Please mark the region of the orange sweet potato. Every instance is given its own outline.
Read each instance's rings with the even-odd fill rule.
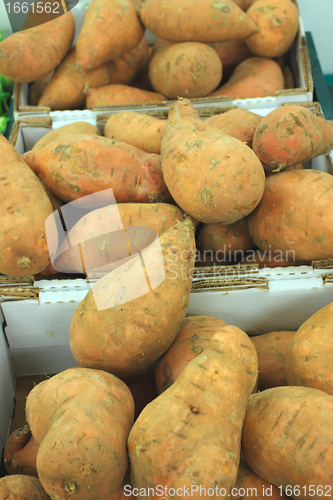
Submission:
[[[170,107],[169,114],[162,141],[161,155],[164,179],[174,200],[183,210],[197,220],[206,223],[222,222],[224,224],[230,224],[248,215],[260,201],[263,192],[265,179],[263,167],[257,157],[250,148],[240,141],[208,125],[200,119],[191,102],[187,99],[181,99]]]
[[[96,135],[101,135],[98,129],[93,125],[87,122],[80,121],[65,125],[50,131],[46,134],[33,146],[32,151],[43,148],[55,140],[62,136],[67,135],[77,134]]]
[[[291,46],[294,40],[298,30],[299,13],[295,3],[289,0],[280,0],[274,3],[269,0],[256,0],[247,11],[247,14],[259,28],[257,32],[246,39],[246,43],[252,53],[261,56],[274,58],[281,56],[287,52]]]
[[[130,144],[146,152],[160,154],[161,150],[161,143],[165,127],[166,121],[145,114],[129,111],[112,114],[108,119],[105,125],[104,133],[105,137]]]
[[[255,131],[262,119],[260,115],[241,108],[235,108],[223,113],[209,117],[204,121],[209,125],[219,129],[223,132],[244,142],[250,147],[252,146],[252,142]]]
[[[229,40],[222,42],[218,42],[209,44],[217,53],[220,58],[222,63],[223,73],[223,79],[225,80],[230,77],[232,73],[235,69],[239,63],[248,58],[253,57],[253,55],[246,45],[245,40],[241,39],[235,40]]]
[[[161,357],[173,342],[185,316],[190,298],[192,277],[191,272],[195,255],[194,228],[190,222],[185,221],[176,224],[160,237],[165,274],[164,278],[161,266],[159,249],[150,246],[141,252],[151,281],[160,284],[150,291],[144,277],[140,278],[139,270],[142,274],[142,266],[139,258],[132,259],[97,281],[77,308],[72,319],[70,329],[70,346],[74,357],[80,365],[104,369],[113,373],[122,378],[133,379],[142,374]]]
[[[292,339],[296,332],[292,331],[279,331],[250,337],[256,349],[258,357],[259,375],[259,385],[258,387],[260,391],[270,388],[288,385],[286,377],[286,370],[285,365],[286,357],[286,353]]]
[[[131,482],[134,488],[154,488],[156,493],[150,497],[157,500],[157,485],[162,485],[166,497],[171,496],[176,500],[184,498],[184,490],[191,492],[191,499],[198,500],[203,496],[222,499],[227,498],[237,479],[242,429],[248,398],[256,383],[257,371],[257,356],[253,345],[245,333],[233,326],[226,326],[213,336],[207,349],[188,364],[171,387],[164,392],[144,409],[132,428],[128,440],[128,447],[131,466]]]
[[[208,96],[220,83],[222,78],[222,65],[221,60],[215,50],[207,44],[196,42],[183,42],[160,48],[155,50],[149,65],[149,77],[155,91],[167,96],[170,100],[179,97],[187,97],[191,98]]]
[[[1,221],[0,234],[0,273],[13,276],[21,276],[34,275],[46,268],[49,263],[49,254],[46,242],[45,231],[45,220],[52,212],[52,206],[39,180],[13,147],[4,137],[0,135],[0,217]]]
[[[288,497],[275,486],[260,477],[254,472],[251,469],[242,458],[239,465],[237,480],[231,494],[233,500],[267,500],[268,496],[272,500],[287,500]]]
[[[52,72],[48,74],[48,75],[41,79],[35,81],[30,85],[29,90],[29,105],[34,106],[38,106],[38,103],[46,87],[49,83],[50,82],[53,75],[53,72]]]
[[[112,188],[117,202],[134,202],[143,203],[161,201],[170,201],[170,195],[165,184],[162,173],[160,156],[144,152],[130,145],[103,137],[83,134],[73,134],[60,137],[43,148],[25,153],[23,157],[30,167],[43,181],[51,191],[64,201],[69,202],[89,194]]]
[[[156,366],[155,375],[155,381],[158,393],[160,394],[170,387],[175,381],[181,373],[192,360],[208,348],[211,338],[227,324],[220,319],[208,316],[189,316],[184,320],[178,333],[173,343],[169,349],[159,361]]]
[[[242,439],[242,450],[246,461],[253,471],[264,479],[283,490],[288,486],[287,494],[304,500],[311,497],[311,488],[315,498],[320,498],[320,491],[316,487],[321,485],[324,492],[331,491],[332,487],[333,433],[331,422],[333,403],[331,396],[315,389],[300,387],[276,387],[250,396],[245,417]]]
[[[36,459],[39,446],[35,441],[31,433],[29,426],[26,424],[23,428],[18,429],[11,434],[6,444],[4,452],[4,463],[8,474],[21,474],[31,476],[38,477],[36,466]]]
[[[147,102],[164,101],[168,99],[165,96],[158,93],[135,88],[126,85],[114,84],[115,85],[110,85],[97,89],[88,89],[86,92],[86,105],[87,109],[92,109],[95,107],[106,107],[118,104],[141,103]]]
[[[150,56],[149,53],[149,47],[147,39],[144,36],[138,46],[126,53],[110,61],[110,79],[109,84],[123,84],[128,85],[132,83],[148,65]]]
[[[136,47],[142,39],[144,34],[144,28],[136,13],[136,8],[132,0],[92,0],[87,9],[83,25],[76,44],[77,62],[84,70],[87,70],[98,67],[104,63],[118,57]]]
[[[42,485],[51,498],[67,499],[74,498],[102,500],[115,493],[120,487],[125,475],[128,463],[126,445],[127,437],[133,422],[134,410],[133,398],[127,386],[112,374],[104,372],[76,367],[60,373],[34,387],[27,397],[26,406],[26,417],[36,441],[40,444],[37,456],[37,471]]]
[[[228,96],[234,99],[238,99],[262,97],[275,95],[276,92],[285,88],[283,72],[277,63],[270,58],[251,57],[241,62],[236,68],[229,80],[215,91],[210,94],[210,96]]]
[[[69,12],[56,19],[45,24],[24,31],[18,32],[8,37],[0,43],[0,74],[16,82],[25,83],[32,82],[46,76],[56,68],[69,50],[73,41],[75,28],[73,14]]]
[[[177,42],[195,41],[200,42],[219,42],[227,40],[246,38],[257,31],[257,26],[242,9],[230,0],[208,2],[205,0],[183,0],[180,8],[178,0],[169,0],[167,9],[164,7],[163,0],[146,0],[138,6],[138,12],[141,19],[145,26],[155,35],[165,40]]]
[[[253,140],[253,149],[261,161],[271,170],[277,171],[289,166],[304,162],[320,155],[328,153],[333,147],[333,122],[314,115],[311,110],[301,106],[294,106],[283,106],[275,109],[269,113],[263,118],[256,131]]]
[[[267,177],[265,190],[261,201],[254,213],[249,216],[248,221],[249,232],[256,246],[263,250],[269,251],[274,255],[279,253],[283,260],[298,261],[305,261],[331,258],[333,254],[333,224],[331,206],[332,201],[333,178],[330,174],[320,171],[304,169],[306,170],[292,170]]]
[[[45,491],[42,486],[38,478],[33,477],[24,475],[13,475],[0,478],[0,500],[50,500],[50,498]]]
[[[286,377],[289,385],[299,385],[319,389],[329,394],[333,394],[333,384],[332,365],[333,361],[332,348],[333,302],[332,302],[315,313],[299,328],[290,343],[286,356]]]

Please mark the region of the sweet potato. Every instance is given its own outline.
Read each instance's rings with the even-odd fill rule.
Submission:
[[[16,82],[27,83],[43,78],[53,71],[70,49],[73,41],[75,28],[73,13],[69,12],[48,23],[24,31],[18,32],[8,37],[0,43],[0,74]]]
[[[275,95],[276,92],[285,88],[283,72],[277,63],[271,59],[267,58],[251,57],[241,62],[236,68],[229,80],[215,91],[210,94],[210,96],[228,96],[234,99],[238,99],[262,97]]]
[[[279,331],[250,337],[256,349],[258,357],[259,375],[259,390],[262,391],[269,388],[288,385],[286,377],[286,370],[285,365],[286,357],[286,353],[292,339],[296,332],[292,331]]]
[[[110,79],[109,84],[123,84],[128,85],[132,83],[148,65],[150,57],[149,52],[149,47],[147,39],[143,37],[139,45],[121,56],[110,61]]]
[[[191,102],[187,99],[182,99],[172,105],[169,110],[169,114],[162,141],[161,155],[164,179],[174,200],[183,210],[197,220],[206,223],[222,222],[224,224],[230,224],[248,215],[260,201],[263,192],[265,179],[263,167],[258,159],[251,149],[243,143],[206,124],[199,117]]]
[[[333,407],[333,401],[330,396],[319,390],[301,387],[276,387],[250,396],[245,417],[242,439],[242,450],[246,461],[253,471],[260,476],[283,490],[288,486],[287,494],[304,500],[309,498],[314,491],[313,498],[319,499],[321,495],[317,487],[322,487],[324,492],[332,491],[333,429],[331,423]]]
[[[102,190],[112,188],[117,202],[135,202],[142,203],[162,201],[170,202],[170,195],[165,184],[162,173],[160,156],[144,152],[130,145],[103,137],[83,134],[73,134],[60,137],[41,149],[25,153],[23,157],[34,172],[38,175],[51,191],[64,201],[68,202]]]
[[[283,106],[275,109],[269,113],[263,118],[256,131],[253,140],[253,148],[260,160],[266,164],[266,168],[277,171],[289,166],[304,162],[320,155],[328,153],[333,147],[333,122],[314,115],[311,110],[301,106],[294,106]]]
[[[149,227],[155,229],[158,235],[161,235],[178,222],[184,220],[182,212],[178,207],[164,203],[120,203],[116,205],[109,205],[90,212],[83,216],[72,228],[68,227],[69,231],[67,241],[71,241],[73,246],[68,248],[66,241],[65,246],[59,249],[59,256],[54,263],[55,267],[61,272],[86,274],[87,270],[102,266],[105,271],[108,264],[112,266],[115,260],[115,256],[120,245],[119,241],[121,237],[119,233],[124,227],[139,226],[143,229]],[[80,249],[77,247],[80,242]],[[137,234],[137,239],[141,237]]]
[[[101,135],[97,127],[87,122],[79,121],[66,125],[64,125],[58,128],[52,130],[43,136],[33,147],[31,151],[34,151],[38,149],[41,149],[60,137],[66,135],[78,134],[95,135]]]
[[[50,498],[45,491],[42,486],[38,478],[24,475],[13,475],[0,478],[0,500],[50,500]]]
[[[77,59],[77,63],[85,70],[96,68],[106,62],[116,58],[136,47],[142,39],[144,34],[144,28],[136,13],[136,8],[132,0],[92,0],[87,9],[83,25],[79,34],[76,45]]]
[[[289,385],[310,387],[321,390],[329,394],[333,394],[333,381],[332,366],[333,362],[332,347],[333,341],[332,337],[333,319],[333,301],[311,316],[297,331],[290,343],[286,355],[286,377]]]
[[[38,477],[36,466],[36,459],[39,446],[35,441],[31,433],[29,426],[26,424],[25,426],[11,433],[6,444],[4,452],[4,464],[8,474],[21,474],[31,476]]]
[[[247,11],[247,14],[259,28],[257,32],[246,39],[246,43],[252,53],[261,56],[275,58],[284,55],[290,48],[294,40],[298,30],[299,13],[295,3],[289,0],[280,0],[274,3],[269,0],[256,0]]]
[[[38,103],[46,87],[49,83],[50,82],[53,75],[53,71],[43,78],[35,81],[30,85],[29,90],[29,105],[34,106],[38,106]]]
[[[143,410],[133,426],[128,439],[128,447],[131,466],[131,482],[134,488],[147,488],[162,485],[165,496],[177,500],[185,497],[184,491],[191,491],[191,498],[197,500],[203,497],[226,499],[236,481],[238,469],[242,428],[248,399],[256,381],[257,373],[257,356],[253,345],[245,333],[233,326],[226,326],[213,336],[207,349],[189,363],[171,387],[159,396]],[[156,493],[152,498],[158,498]]]
[[[190,222],[186,221],[176,224],[159,238],[164,263],[165,277],[161,266],[159,250],[151,246],[141,251],[151,283],[161,283],[156,287],[150,290],[144,277],[140,278],[142,266],[139,258],[133,258],[96,282],[75,311],[70,325],[70,346],[74,357],[80,365],[104,369],[113,373],[122,378],[133,379],[142,374],[161,357],[173,342],[185,316],[190,298],[192,276],[190,272],[193,266],[195,254],[194,229]]]
[[[232,491],[232,496],[233,500],[267,500],[268,496],[272,500],[287,500],[288,497],[275,486],[260,477],[254,472],[251,469],[242,458],[239,465],[237,480]]]
[[[157,49],[154,53],[149,65],[149,77],[155,91],[160,93],[171,99],[175,99],[179,96],[193,98],[206,96],[214,90],[220,84],[222,77],[222,64],[218,55],[214,49],[207,44],[196,42],[185,42],[175,44],[169,47]]]
[[[155,381],[158,393],[160,394],[170,387],[189,363],[206,349],[208,348],[211,338],[227,324],[220,319],[208,316],[190,316],[185,318],[177,335],[173,343],[169,349],[159,361],[156,366],[155,375]]]
[[[158,93],[135,88],[126,85],[114,84],[115,85],[110,85],[97,89],[87,89],[86,94],[86,105],[87,109],[92,109],[95,107],[106,107],[118,104],[141,103],[147,102],[164,101],[168,99],[165,96]]]
[[[105,125],[104,133],[105,137],[130,144],[146,152],[160,154],[161,150],[161,143],[165,127],[166,121],[145,114],[129,111],[112,114],[108,119]]]
[[[241,39],[236,40],[229,40],[222,42],[218,42],[209,44],[217,53],[220,58],[222,63],[223,73],[223,79],[225,80],[229,78],[236,67],[240,63],[244,60],[248,58],[253,57],[253,55],[246,45],[245,40]]]
[[[62,372],[35,386],[29,394],[26,403],[26,417],[36,441],[40,444],[37,456],[37,470],[42,485],[51,498],[93,500],[103,500],[117,491],[120,487],[125,475],[128,463],[126,447],[127,437],[133,422],[134,410],[133,398],[127,386],[112,374],[104,372],[76,367]]]
[[[64,205],[64,202],[61,200],[51,192],[47,186],[39,179],[50,201],[53,209],[53,211],[57,210],[62,206]]]
[[[333,254],[333,217],[330,209],[332,202],[333,178],[330,174],[320,171],[304,169],[306,170],[292,170],[267,177],[265,190],[261,201],[254,213],[249,216],[248,221],[249,233],[257,247],[263,250],[270,251],[273,255],[279,253],[283,260],[298,261],[305,261],[331,258]]]
[[[0,134],[0,217],[1,221],[0,234],[0,273],[13,276],[21,276],[34,275],[46,268],[49,263],[49,254],[45,234],[45,220],[52,212],[52,206],[39,180],[9,142]]]
[[[283,66],[282,70],[284,75],[285,85],[285,89],[294,89],[296,86],[293,74],[290,67],[288,66]]]
[[[221,131],[246,143],[251,148],[254,133],[262,119],[260,115],[241,108],[235,108],[223,113],[209,117],[204,121],[209,125],[219,129]]]
[[[177,42],[195,41],[200,42],[219,42],[234,39],[241,39],[249,36],[257,31],[257,26],[242,9],[230,0],[208,2],[205,0],[183,0],[180,7],[178,0],[169,0],[166,9],[163,0],[146,0],[139,5],[138,10],[139,16],[146,27],[155,35],[165,40]]]

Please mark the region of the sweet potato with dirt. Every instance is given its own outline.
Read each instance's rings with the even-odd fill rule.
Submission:
[[[155,373],[155,381],[158,393],[160,394],[170,387],[175,381],[181,373],[192,360],[208,348],[211,338],[227,324],[220,319],[209,316],[188,316],[184,320],[178,333],[173,343],[169,349],[157,363]]]
[[[127,144],[95,135],[73,134],[60,137],[48,145],[40,149],[24,153],[23,157],[30,167],[54,194],[64,201],[69,202],[93,193],[112,188],[117,202],[132,202],[143,203],[161,201],[169,202],[171,198],[163,178],[160,156],[147,153]]]
[[[260,115],[241,108],[235,108],[223,113],[209,117],[204,121],[209,125],[219,129],[221,131],[246,143],[250,147],[252,146],[252,142],[255,131],[262,119]]]
[[[86,96],[83,90],[88,86],[91,88],[97,88],[110,84],[110,63],[107,62],[91,70],[84,71],[77,63],[77,55],[76,50],[74,47],[57,68],[49,83],[46,87],[37,105],[50,107],[51,110],[57,110],[76,109],[82,107],[85,103]]]
[[[106,62],[114,59],[122,55],[136,47],[142,40],[144,33],[144,27],[140,21],[136,12],[136,8],[132,0],[92,0],[86,11],[84,22],[78,37],[76,45],[77,63],[85,70],[96,68]]]
[[[304,500],[310,497],[308,493],[312,487],[313,498],[320,498],[320,490],[316,489],[321,485],[324,492],[331,491],[333,485],[332,476],[333,444],[333,429],[331,423],[333,404],[332,397],[321,391],[309,388],[288,386],[269,389],[250,396],[245,417],[242,439],[242,450],[246,461],[253,471],[267,481],[284,490],[289,485],[289,492],[297,491],[297,498]]]
[[[77,308],[73,316],[70,327],[70,345],[73,356],[80,365],[103,369],[115,374],[121,378],[133,379],[144,373],[163,355],[173,342],[185,317],[190,297],[192,278],[191,270],[194,266],[195,252],[194,229],[192,223],[186,220],[172,227],[159,238],[160,245],[150,245],[140,250],[152,287],[148,287],[139,256],[129,259],[123,264],[97,281]]]
[[[38,478],[33,477],[24,475],[12,475],[0,478],[0,500],[50,500],[50,498],[45,491],[42,486]]]
[[[290,0],[278,0],[278,2],[267,0],[256,0],[247,11],[247,14],[259,28],[257,32],[247,38],[246,43],[253,54],[264,57],[275,58],[284,55],[290,48],[297,34],[299,22],[299,13],[296,4]]]
[[[307,161],[317,156],[328,153],[333,147],[333,122],[317,116],[309,109],[303,106],[292,105],[276,108],[264,117],[256,130],[253,140],[253,149],[261,161],[265,164],[267,168],[274,171],[278,171],[286,167]]]
[[[42,485],[51,498],[93,500],[103,500],[114,493],[120,488],[126,472],[128,464],[126,445],[127,437],[133,422],[134,410],[133,398],[127,386],[115,376],[105,372],[76,367],[64,371],[35,386],[29,394],[26,401],[26,416],[33,435],[39,444],[37,456],[37,471]]]
[[[127,85],[132,84],[135,79],[138,78],[142,71],[146,68],[148,68],[148,63],[150,58],[148,41],[144,36],[138,46],[109,62],[110,68],[110,79],[109,84],[123,84]]]
[[[92,109],[96,107],[107,107],[119,104],[129,104],[150,102],[163,101],[168,100],[165,96],[156,92],[153,92],[119,84],[114,84],[96,89],[87,89],[86,94],[86,105],[87,109]]]
[[[200,119],[190,100],[186,99],[181,99],[170,107],[167,121],[162,141],[161,154],[164,179],[173,198],[182,209],[197,220],[206,223],[220,222],[224,224],[230,224],[248,215],[258,204],[263,193],[265,179],[264,170],[256,155],[248,146],[234,138],[208,125]]]
[[[149,64],[149,74],[150,80],[155,91],[164,95],[171,99],[177,99],[177,97],[186,97],[190,98],[205,97],[215,89],[220,84],[222,77],[222,65],[221,60],[215,50],[207,44],[196,42],[184,42],[165,47],[161,47],[154,52]]]
[[[257,26],[242,9],[230,0],[208,2],[205,0],[183,0],[180,7],[178,0],[169,0],[166,8],[162,0],[146,0],[139,5],[138,10],[139,15],[144,25],[155,35],[165,40],[177,42],[219,42],[227,40],[246,38],[257,31]]]
[[[172,495],[175,500],[184,498],[184,489],[192,490],[191,497],[195,500],[202,498],[199,485],[209,491],[215,491],[211,498],[227,498],[237,479],[242,429],[248,399],[256,383],[258,365],[255,349],[247,335],[236,327],[226,326],[213,336],[207,349],[189,363],[171,387],[164,392],[144,409],[133,426],[128,439],[128,447],[131,466],[131,482],[133,487],[144,488],[160,485],[176,493]],[[197,484],[197,490],[192,488]]]
[[[38,477],[36,466],[36,459],[39,446],[34,439],[31,433],[30,427],[26,424],[21,428],[11,433],[7,441],[4,452],[4,464],[8,474],[21,474],[31,476]]]
[[[130,144],[146,152],[160,154],[161,150],[161,143],[165,127],[166,121],[141,113],[130,111],[125,111],[111,115],[106,122],[104,132],[105,137]]]
[[[330,209],[332,202],[333,178],[330,174],[320,171],[306,169],[302,170],[293,170],[272,175],[266,178],[266,184],[263,196],[258,207],[248,218],[248,224],[249,234],[258,248],[268,252],[273,256],[279,256],[286,261],[306,261],[331,258],[333,254],[333,215]]]
[[[246,462],[241,458],[239,466],[237,479],[233,490],[232,491],[232,498],[235,500],[267,500],[267,496],[272,500],[286,500],[289,498],[276,487],[253,472]]]
[[[19,154],[4,136],[0,136],[0,218],[1,222],[0,233],[0,274],[15,276],[30,276],[36,274],[46,268],[50,262],[45,233],[45,221],[52,212],[52,206],[39,180]]]
[[[279,331],[250,337],[256,349],[258,357],[259,375],[259,384],[258,389],[262,391],[270,388],[288,385],[286,377],[286,370],[285,366],[286,358],[286,354],[291,341],[296,332],[292,331]]]
[[[228,96],[234,100],[239,99],[272,96],[278,91],[285,88],[283,72],[279,66],[274,60],[268,58],[252,57],[241,62],[236,68],[229,80],[216,90],[210,94],[210,97],[219,96]]]
[[[290,342],[286,355],[286,377],[289,385],[311,387],[333,395],[333,378],[332,369],[333,359],[332,348],[333,342],[332,338],[333,318],[333,302],[319,310],[303,323]]]
[[[18,83],[28,83],[43,78],[55,69],[68,52],[72,44],[74,37],[75,25],[72,13],[69,12],[56,19],[47,23],[24,31],[18,32],[4,39],[0,44],[0,74]]]
[[[223,73],[223,81],[229,78],[239,63],[248,58],[253,57],[253,55],[246,45],[245,40],[241,39],[236,40],[229,40],[222,42],[211,43],[209,44],[217,53],[220,58],[222,63]]]
[[[32,151],[43,148],[55,140],[62,136],[67,135],[77,134],[96,135],[101,135],[101,134],[97,127],[87,122],[79,121],[66,125],[64,125],[58,128],[52,130],[46,134],[35,144],[31,150]]]

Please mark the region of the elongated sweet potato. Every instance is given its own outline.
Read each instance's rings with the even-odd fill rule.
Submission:
[[[222,65],[221,60],[215,50],[207,44],[196,42],[183,42],[155,50],[149,65],[149,77],[155,91],[167,96],[170,100],[179,97],[187,97],[191,98],[208,96],[220,83],[222,78]]]
[[[284,55],[290,48],[294,40],[298,30],[299,13],[295,3],[289,0],[280,0],[276,3],[269,0],[256,0],[247,11],[247,13],[259,28],[257,33],[250,36],[246,39],[246,43],[252,53],[261,56],[274,58]]]
[[[207,124],[216,128],[227,134],[232,136],[247,144],[250,148],[252,146],[252,142],[255,131],[262,119],[260,115],[241,108],[236,108],[220,114],[211,116],[205,120]]]
[[[77,55],[74,47],[62,62],[55,72],[39,100],[38,104],[42,106],[47,106],[54,110],[59,110],[74,109],[82,107],[85,103],[86,97],[84,91],[86,84],[91,88],[101,87],[110,83],[110,63],[105,63],[91,70],[85,71],[77,63]]]
[[[80,121],[65,125],[64,125],[49,132],[42,137],[33,147],[31,151],[34,151],[38,149],[41,149],[60,137],[66,135],[78,134],[95,135],[101,135],[97,127],[87,122],[78,122]]]
[[[271,170],[278,171],[286,167],[301,163],[320,155],[328,153],[333,147],[333,122],[314,115],[311,110],[301,106],[283,106],[273,110],[263,118],[256,131],[253,140],[253,148],[260,160]]]
[[[114,84],[115,85],[110,85],[97,89],[88,89],[86,92],[86,105],[87,109],[92,109],[95,107],[106,107],[118,104],[140,103],[147,102],[164,101],[168,99],[165,96],[158,93],[135,88],[126,85]]]
[[[286,370],[285,366],[287,349],[292,339],[296,332],[292,331],[279,331],[250,337],[256,349],[258,357],[259,373],[259,384],[258,389],[261,391],[270,388],[288,385],[286,377]]]
[[[156,366],[155,375],[155,380],[158,393],[160,394],[170,387],[189,363],[206,349],[208,348],[211,338],[227,324],[220,319],[208,316],[189,316],[184,320],[178,333],[173,343],[169,349],[159,361]]]
[[[36,441],[40,444],[37,456],[37,470],[42,485],[51,498],[93,500],[103,500],[117,491],[120,487],[125,475],[128,463],[126,447],[127,437],[133,422],[134,410],[133,398],[127,386],[112,374],[104,372],[76,367],[60,373],[34,387],[27,397],[26,406],[26,417]]]
[[[319,390],[301,387],[276,387],[250,396],[245,417],[242,439],[242,450],[246,461],[253,471],[260,476],[283,490],[288,486],[287,494],[295,496],[303,500],[308,499],[313,492],[313,498],[320,498],[320,487],[326,492],[332,490],[333,431],[331,423],[331,417],[333,409],[333,402],[332,397]]]
[[[123,84],[128,85],[132,83],[148,65],[150,57],[149,52],[149,47],[147,39],[144,36],[138,46],[127,52],[121,56],[110,61],[110,79],[109,84]]]
[[[112,188],[117,202],[135,202],[142,203],[162,201],[170,202],[170,195],[165,184],[162,173],[160,156],[144,152],[130,145],[103,137],[83,134],[76,134],[63,136],[41,149],[25,153],[23,157],[30,167],[43,181],[51,191],[61,199],[67,202],[80,198],[89,194]]]
[[[39,446],[34,439],[31,433],[30,427],[26,424],[23,428],[18,429],[11,434],[6,444],[4,452],[4,463],[8,474],[21,474],[31,476],[38,477],[36,466],[36,459]]]
[[[270,58],[251,57],[241,62],[236,68],[229,80],[215,91],[210,94],[210,96],[228,96],[234,99],[238,99],[262,97],[275,95],[276,92],[285,88],[283,72],[277,63]]]
[[[130,144],[144,151],[151,153],[161,154],[161,143],[165,127],[166,121],[145,114],[129,111],[112,114],[106,122],[104,132],[105,137]]]
[[[164,179],[174,200],[183,210],[198,220],[205,223],[221,222],[225,224],[230,224],[246,216],[256,207],[260,200],[263,192],[265,179],[263,167],[257,157],[250,148],[240,141],[208,125],[200,119],[191,102],[187,99],[181,99],[170,107],[166,126],[162,141],[161,155]]]
[[[269,251],[273,254],[280,253],[284,260],[297,261],[305,261],[331,258],[333,254],[333,224],[331,207],[332,201],[333,178],[330,174],[319,171],[306,169],[304,170],[292,170],[267,177],[265,190],[261,201],[254,213],[249,216],[248,221],[249,233],[257,247],[263,250]]]
[[[14,475],[0,478],[0,500],[50,500],[50,498],[45,491],[42,486],[38,478],[33,477],[24,475]]]
[[[46,268],[50,260],[45,235],[45,220],[52,212],[52,207],[43,187],[38,179],[14,148],[4,137],[0,135],[0,217],[1,221],[0,232],[0,273],[13,276],[21,276],[34,275]]]
[[[299,385],[319,389],[329,394],[333,394],[333,382],[332,365],[333,361],[332,348],[333,302],[318,311],[307,320],[297,331],[290,343],[286,355],[286,377],[289,385]]]
[[[218,42],[209,44],[217,53],[220,58],[222,63],[223,73],[223,81],[229,78],[239,63],[248,58],[253,57],[253,53],[249,50],[245,42],[245,40],[241,39],[235,40],[229,40],[222,42]]]
[[[145,278],[142,274],[142,266],[139,257],[132,259],[97,281],[77,308],[72,319],[70,330],[70,346],[74,357],[80,365],[107,370],[122,378],[135,378],[142,374],[161,357],[173,342],[185,316],[190,298],[192,276],[190,272],[193,266],[195,255],[194,228],[189,221],[177,223],[160,237],[164,271],[159,248],[151,245],[141,252],[150,281],[154,285],[150,291]]]
[[[207,349],[189,363],[171,387],[159,396],[143,410],[133,427],[128,438],[128,447],[131,466],[131,480],[133,487],[144,488],[162,486],[166,498],[171,496],[176,500],[184,498],[184,491],[191,491],[191,498],[198,500],[201,496],[226,499],[236,481],[238,469],[242,428],[248,399],[256,381],[257,373],[257,356],[253,345],[245,333],[233,326],[226,326],[213,336]],[[158,499],[157,493],[150,498]]]
[[[229,0],[208,2],[205,0],[183,0],[180,8],[178,0],[169,0],[167,8],[163,5],[163,0],[146,0],[139,5],[138,10],[139,16],[146,27],[155,35],[165,40],[177,42],[195,41],[200,42],[219,42],[227,40],[246,38],[257,31],[257,26],[242,9],[233,2]]]
[[[87,9],[83,25],[76,44],[77,62],[84,70],[95,68],[106,62],[116,58],[129,51],[138,45],[143,38],[144,28],[136,13],[136,8],[132,0],[92,0]]]
[[[243,459],[241,458],[239,466],[237,479],[231,495],[234,500],[267,500],[268,497],[272,500],[287,500],[288,497],[278,489],[278,488],[259,476],[254,472],[251,469]]]
[[[0,47],[0,74],[16,82],[25,83],[32,82],[46,76],[55,69],[70,49],[74,36],[75,25],[72,13],[70,12],[54,20],[31,29],[15,33],[1,42]]]

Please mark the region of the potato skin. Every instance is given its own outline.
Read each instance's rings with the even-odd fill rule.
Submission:
[[[193,98],[206,96],[218,86],[222,78],[222,64],[218,55],[214,49],[205,44],[197,42],[184,42],[160,49],[155,51],[149,65],[149,77],[155,91],[167,96],[169,99],[176,99],[179,97],[184,97]]]
[[[44,147],[60,137],[60,136],[76,134],[101,135],[98,129],[93,125],[87,122],[74,122],[74,123],[62,126],[51,131],[46,134],[33,146],[32,151],[43,148]]]
[[[39,446],[34,439],[31,433],[30,427],[26,424],[24,427],[12,432],[7,441],[4,452],[4,463],[8,474],[21,474],[31,476],[38,477],[36,466],[36,459]]]
[[[265,190],[261,201],[257,208],[248,218],[248,224],[249,232],[255,244],[262,250],[280,251],[286,260],[306,261],[331,258],[333,254],[333,224],[331,206],[332,200],[331,191],[333,187],[333,178],[330,174],[320,171],[306,170],[292,170],[267,177]]]
[[[0,135],[0,218],[1,222],[0,229],[0,273],[12,276],[24,276],[37,274],[47,267],[50,261],[45,232],[45,221],[52,212],[52,206],[39,180],[5,137]]]
[[[40,483],[39,479],[31,476],[22,475],[16,474],[18,475],[7,476],[0,478],[0,500],[50,500],[50,498],[45,491]]]
[[[209,117],[204,121],[209,125],[219,129],[221,131],[245,143],[250,147],[252,147],[252,142],[255,131],[262,119],[260,115],[241,108],[235,108],[223,113]]]
[[[333,394],[333,384],[332,365],[333,361],[332,350],[333,302],[332,302],[311,316],[297,331],[290,343],[286,356],[286,376],[289,385],[302,386],[318,389],[329,394]]]

